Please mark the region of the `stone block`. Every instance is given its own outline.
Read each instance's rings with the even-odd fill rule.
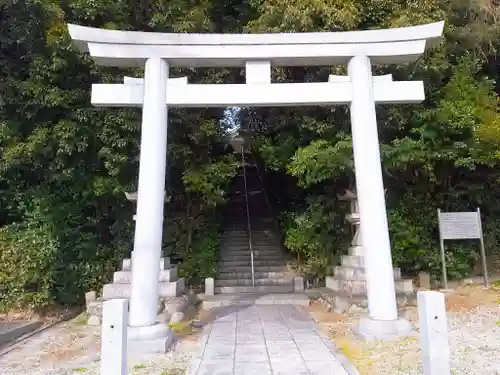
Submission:
[[[339,279],[352,280],[364,281],[366,276],[365,273],[365,268],[357,267],[352,267],[336,266],[334,272],[334,276]]]
[[[87,303],[86,310],[88,314],[88,315],[93,316],[102,317],[102,308],[103,310],[102,301],[97,300],[99,301],[95,301]]]
[[[327,285],[326,283],[327,288],[339,293],[347,296],[358,295],[366,295],[367,291],[366,283],[365,281],[353,280],[337,279],[335,276],[326,278]],[[413,293],[413,287],[412,280],[400,280],[395,282],[395,288],[397,293],[403,293],[408,294]]]
[[[127,344],[129,353],[145,354],[162,353],[166,353],[173,341],[173,334],[167,324],[154,324],[156,325],[145,327],[128,327],[128,337]]]
[[[170,258],[166,257],[168,258],[160,258],[160,270],[167,270],[171,268]]]
[[[173,323],[173,324],[181,322],[184,318],[185,315],[184,312],[176,312],[172,314],[170,318],[169,323]]]
[[[329,290],[334,290],[335,286],[336,284],[337,286],[337,280],[335,276],[327,276],[325,279],[326,288],[331,289]]]
[[[106,284],[103,288],[103,294],[102,296],[103,300],[106,300],[118,298],[130,298],[131,290],[131,284]],[[176,281],[172,282],[163,282],[159,283],[159,297],[165,298],[169,297],[173,297],[181,295],[185,289],[185,282],[184,278],[181,278]]]
[[[428,273],[424,272],[420,272],[418,275],[419,283],[419,288],[423,290],[430,290],[431,288],[431,281],[430,276]]]
[[[177,267],[173,267],[165,270],[160,270],[159,277],[159,282],[166,282],[175,281],[177,278]],[[113,279],[113,283],[132,283],[132,271],[125,271],[121,270],[123,271],[118,271],[114,273]]]
[[[396,292],[407,294],[411,294],[414,293],[413,281],[410,279],[405,279],[396,282]]]
[[[170,259],[170,258],[166,257],[168,258],[161,258],[159,264],[160,270],[167,270],[167,269],[171,268]],[[131,271],[132,269],[132,259],[123,259],[122,264],[122,271]]]
[[[171,315],[177,312],[183,311],[189,306],[190,302],[190,298],[186,295],[183,295],[166,301],[165,306],[165,311],[166,311]]]
[[[362,257],[364,255],[363,251],[363,247],[361,246],[353,246],[348,249],[348,254],[351,256],[360,256]]]
[[[351,267],[364,267],[364,258],[363,256],[359,256],[343,255],[341,258],[341,262],[342,266]]]
[[[162,313],[165,309],[165,300],[161,298],[158,299],[157,308],[157,314],[158,314]]]
[[[380,320],[374,320],[368,317],[364,317],[359,320],[354,329],[354,331],[357,335],[366,340],[389,340],[412,335],[413,327],[409,321],[404,318],[399,318],[395,320],[386,321]]]
[[[102,322],[102,317],[101,319],[102,313],[101,311],[101,316],[92,315],[90,316],[89,317],[87,321],[87,325],[92,326],[100,326]]]
[[[356,281],[365,281],[366,277],[366,269],[363,267],[354,267],[340,266],[336,266],[334,270],[334,276],[338,279],[342,279]],[[401,280],[401,271],[398,267],[393,269],[394,275],[394,279],[397,281]]]
[[[208,295],[213,296],[215,293],[215,283],[214,278],[206,278],[205,281],[205,295]]]
[[[90,302],[96,301],[97,299],[97,292],[95,291],[90,291],[85,294],[85,300],[87,305]]]
[[[298,293],[303,292],[304,292],[304,281],[303,277],[294,277],[294,292]]]

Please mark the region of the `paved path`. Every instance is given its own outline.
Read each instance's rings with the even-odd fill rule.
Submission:
[[[338,354],[335,346],[327,338],[317,331],[316,323],[296,306],[286,305],[254,305],[252,306],[235,306],[218,308],[215,312],[215,319],[206,329],[199,355],[194,358],[188,371],[188,375],[315,375],[348,375],[341,363],[345,359]]]

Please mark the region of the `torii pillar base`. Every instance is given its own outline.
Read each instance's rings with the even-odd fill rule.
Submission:
[[[166,323],[157,323],[153,325],[145,327],[128,327],[128,341],[127,343],[129,352],[138,353],[166,353],[172,345],[174,336],[173,333]]]
[[[373,340],[377,339],[382,340],[390,340],[402,337],[410,336],[414,334],[413,325],[406,319],[401,317],[395,320],[375,320],[369,317],[362,317],[358,322],[354,328],[354,332],[363,339],[368,340]]]

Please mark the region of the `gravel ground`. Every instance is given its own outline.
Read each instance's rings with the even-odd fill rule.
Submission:
[[[462,287],[451,293],[447,294],[447,309],[452,375],[500,375],[500,290],[488,289],[478,286]],[[357,368],[361,375],[422,375],[418,331],[419,330],[417,307],[408,308],[404,313],[416,328],[414,336],[391,341],[376,341],[368,342],[362,341],[352,333],[352,328],[359,317],[360,312],[342,316],[331,313],[326,313],[323,307],[315,307],[311,313],[318,321],[320,325]]]
[[[99,351],[100,343],[99,327],[88,327],[77,318],[69,322],[52,327],[29,339],[6,354],[0,357],[0,375],[60,375],[81,374],[98,375],[100,371]],[[140,355],[131,353],[128,359],[129,375],[183,375],[193,354],[197,352],[199,335],[192,334],[177,342],[174,347],[169,353],[152,355],[144,354]]]

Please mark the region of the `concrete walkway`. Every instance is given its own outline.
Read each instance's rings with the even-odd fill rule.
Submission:
[[[255,305],[251,306],[241,306],[221,307],[214,311],[215,320],[205,327],[206,331],[202,340],[200,352],[193,360],[187,373],[189,375],[305,375],[349,375],[341,363],[347,361],[337,350],[334,344],[319,332],[314,321],[298,307],[290,305]]]

